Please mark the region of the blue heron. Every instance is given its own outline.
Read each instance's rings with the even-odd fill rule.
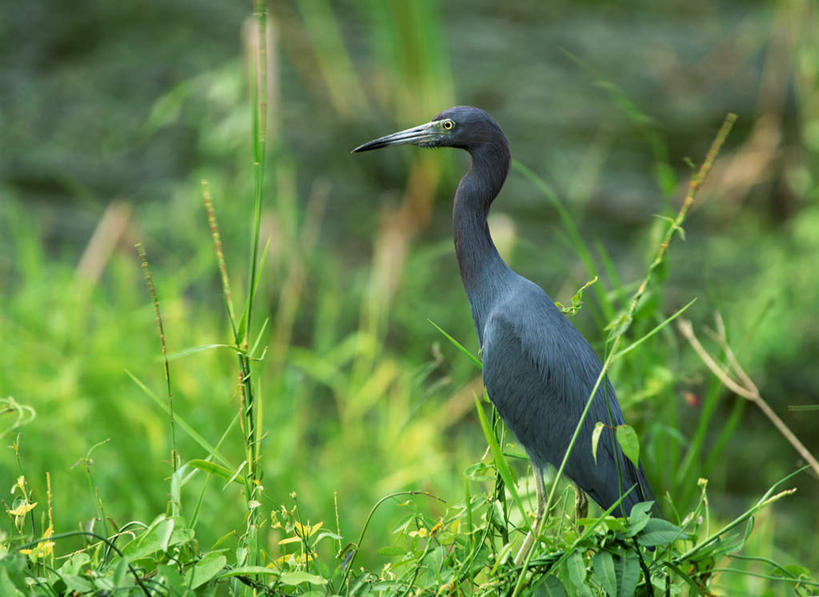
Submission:
[[[352,150],[361,152],[399,144],[412,144],[424,147],[453,147],[468,151],[473,165],[460,182],[454,197],[453,232],[456,256],[482,351],[483,379],[489,398],[527,453],[533,467],[538,505],[532,528],[536,539],[545,513],[544,467],[548,464],[560,466],[582,412],[603,367],[593,348],[540,287],[513,271],[500,256],[491,238],[487,220],[489,209],[504,183],[510,166],[509,142],[497,122],[485,111],[469,106],[457,106],[441,112],[430,122],[373,140]],[[605,510],[623,498],[615,512],[624,517],[637,502],[654,499],[641,465],[635,467],[614,440],[613,428],[625,422],[613,388],[607,378],[597,391],[565,469],[567,476]],[[606,424],[598,445],[596,462],[592,452],[592,434],[597,421]],[[533,540],[530,533],[518,555],[517,561],[530,550]]]

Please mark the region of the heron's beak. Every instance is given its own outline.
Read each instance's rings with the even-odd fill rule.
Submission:
[[[446,133],[440,121],[433,121],[421,125],[387,135],[373,140],[363,144],[352,150],[353,153],[367,151],[377,149],[391,145],[408,144],[412,144],[422,146],[426,146],[443,137]]]

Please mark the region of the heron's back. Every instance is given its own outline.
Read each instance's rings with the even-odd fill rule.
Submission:
[[[498,294],[482,325],[484,380],[488,393],[499,412],[525,449],[535,466],[542,468],[548,463],[559,466],[602,368],[601,362],[587,341],[538,286],[516,274],[505,292]],[[636,483],[634,488],[624,499],[620,513],[628,513],[635,503],[653,498],[641,467],[635,468],[615,442],[613,429],[624,422],[612,385],[606,380],[597,391],[565,469],[566,475],[606,510]],[[597,461],[593,458],[591,441],[593,430],[598,421],[606,425],[597,447]]]

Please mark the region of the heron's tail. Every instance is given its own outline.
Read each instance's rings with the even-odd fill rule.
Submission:
[[[663,518],[658,502],[649,484],[641,462],[636,469],[630,460],[624,458],[626,465],[626,474],[624,475],[624,492],[629,492],[624,497],[620,509],[619,516],[629,515],[634,505],[641,502],[652,501],[653,505],[651,511],[652,515],[656,517]],[[632,486],[634,488],[629,491]]]

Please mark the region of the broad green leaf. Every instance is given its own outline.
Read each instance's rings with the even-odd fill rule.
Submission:
[[[632,507],[629,517],[627,536],[632,537],[636,535],[645,528],[651,518],[649,513],[653,504],[650,500],[645,502],[639,502]]]
[[[120,559],[115,568],[112,578],[112,582],[115,588],[119,589],[132,587],[134,583],[133,577],[129,575],[129,569],[127,560],[123,559]]]
[[[322,585],[327,584],[328,580],[320,576],[302,571],[293,571],[281,574],[280,581],[284,584],[294,586],[305,582],[318,585]]]
[[[81,574],[81,569],[90,562],[91,558],[86,552],[80,552],[74,554],[65,561],[58,571],[60,576],[73,575],[77,575]]]
[[[651,518],[645,526],[645,527],[637,536],[638,543],[645,546],[651,546],[664,545],[687,536],[682,529],[663,519]]]
[[[639,440],[634,428],[626,424],[616,426],[616,438],[627,458],[633,463],[635,467],[638,467],[639,457]]]
[[[184,526],[182,519],[165,517],[164,515],[157,518],[145,532],[126,545],[122,554],[131,561],[143,558],[157,551],[166,552],[170,547],[191,541],[194,536],[194,531]]]
[[[535,588],[533,593],[535,597],[567,597],[567,593],[560,581],[555,576],[548,576],[539,584]]]
[[[586,570],[585,563],[582,556],[577,550],[571,553],[566,561],[569,577],[572,583],[579,592],[586,592],[582,589],[587,588],[585,584],[586,574]]]
[[[93,582],[95,587],[99,590],[95,594],[100,594],[108,595],[113,593],[115,586],[109,577],[96,577]]]
[[[592,436],[592,451],[595,464],[597,464],[597,450],[600,438],[605,426],[604,422],[598,421],[595,425]]]
[[[634,593],[640,578],[640,568],[638,555],[632,551],[622,551],[620,555],[615,560],[615,572],[617,579],[618,588],[617,593],[618,597],[631,597]]]
[[[595,554],[593,558],[593,572],[595,577],[606,592],[609,597],[617,597],[617,578],[615,573],[614,560],[610,552],[602,551]]]
[[[187,588],[187,584],[184,577],[179,573],[175,567],[164,564],[157,564],[156,567],[157,572],[164,578],[164,587],[171,590],[170,593],[174,595],[184,595]]]
[[[188,575],[187,580],[191,589],[195,589],[209,581],[222,571],[227,563],[226,557],[219,553],[212,552],[207,554],[195,565],[193,569]]]
[[[23,597],[23,593],[16,587],[10,578],[5,567],[0,567],[0,594],[10,597]]]
[[[136,560],[146,556],[157,551],[165,552],[169,546],[175,525],[174,519],[161,516],[152,522],[152,523],[143,533],[127,544],[123,550],[123,555],[132,560]]]
[[[59,577],[65,582],[68,593],[76,592],[77,594],[81,594],[91,592],[93,589],[93,584],[89,581],[81,576],[69,575],[64,575]],[[1,594],[5,595],[7,594],[4,589]]]

